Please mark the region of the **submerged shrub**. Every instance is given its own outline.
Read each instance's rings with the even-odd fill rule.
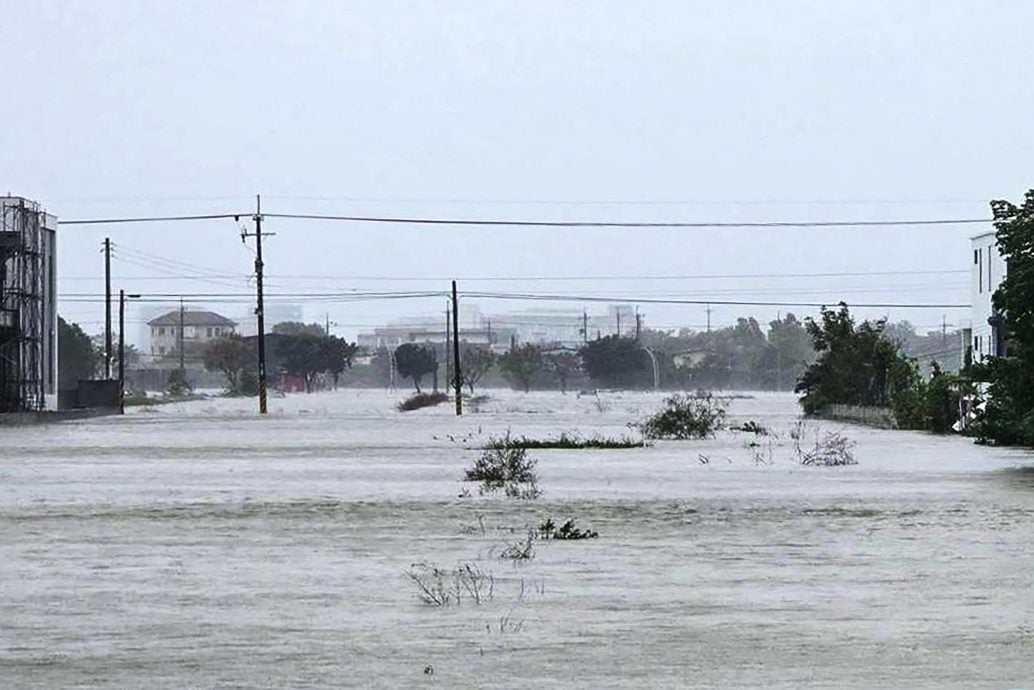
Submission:
[[[507,497],[526,499],[537,498],[541,493],[537,484],[536,461],[528,458],[526,449],[513,443],[509,434],[500,439],[490,439],[489,445],[476,460],[473,466],[465,471],[464,480],[481,482],[482,493],[491,493],[503,489]]]
[[[826,432],[821,439],[816,435],[814,446],[806,449],[801,446],[801,438],[803,434],[799,431],[796,436],[791,436],[794,440],[794,451],[799,463],[805,466],[843,466],[859,464],[853,455],[852,449],[855,444],[842,434],[835,432]]]
[[[444,393],[438,391],[433,393],[418,393],[398,403],[397,408],[400,412],[410,411],[426,407],[434,406],[445,402],[450,398]]]
[[[732,430],[748,433],[752,433],[759,436],[766,436],[770,435],[769,429],[756,421],[750,420],[736,427],[732,427]]]
[[[494,577],[491,572],[484,572],[474,564],[461,564],[450,570],[441,569],[436,566],[425,563],[418,563],[405,573],[417,589],[417,596],[422,602],[430,606],[446,607],[452,605],[460,605],[464,598],[478,605],[494,597]]]
[[[598,532],[591,530],[583,530],[576,527],[574,519],[568,519],[558,528],[552,518],[549,518],[538,527],[540,538],[546,540],[550,539],[559,540],[572,540],[591,539],[599,537]]]
[[[665,408],[643,421],[639,427],[644,436],[651,439],[687,439],[712,437],[718,431],[724,428],[726,411],[723,403],[715,398],[708,392],[701,392],[694,395],[675,394],[665,400]]]

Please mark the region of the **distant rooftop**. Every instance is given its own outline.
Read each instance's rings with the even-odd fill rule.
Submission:
[[[182,325],[187,326],[219,326],[234,327],[238,323],[215,312],[198,310],[194,311],[186,310],[182,315]],[[181,313],[178,309],[169,312],[148,322],[149,326],[177,326],[181,324]]]

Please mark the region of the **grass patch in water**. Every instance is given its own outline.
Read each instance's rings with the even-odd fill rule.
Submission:
[[[523,436],[490,439],[485,449],[498,449],[508,447],[537,450],[546,449],[617,449],[640,448],[649,446],[645,440],[626,437],[615,438],[602,436],[582,437],[562,432],[558,438],[533,439]]]

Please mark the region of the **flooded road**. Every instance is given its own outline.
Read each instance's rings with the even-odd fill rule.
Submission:
[[[0,686],[16,688],[291,687],[830,687],[991,688],[1034,686],[1034,461],[1028,452],[977,447],[964,439],[836,426],[855,441],[856,467],[802,468],[793,461],[787,434],[798,413],[792,396],[767,394],[731,403],[734,420],[757,420],[780,435],[760,442],[769,464],[756,463],[748,434],[727,432],[712,441],[666,442],[638,450],[533,450],[544,495],[534,502],[482,496],[459,480],[491,435],[631,434],[626,425],[658,407],[663,396],[647,393],[588,396],[492,391],[490,401],[457,420],[448,406],[402,414],[392,409],[396,397],[381,391],[343,391],[273,400],[267,420],[254,416],[251,401],[217,400],[131,411],[126,417],[0,430]],[[406,573],[418,564],[471,565],[492,576],[491,598],[443,608],[423,605]],[[499,554],[549,517],[599,531],[598,540],[534,542],[534,559],[516,565]]]

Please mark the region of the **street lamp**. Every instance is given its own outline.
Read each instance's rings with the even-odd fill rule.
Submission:
[[[119,413],[124,415],[125,361],[125,340],[124,336],[125,306],[126,299],[136,299],[142,296],[139,294],[131,294],[127,295],[123,289],[120,289],[119,300],[119,330],[118,351]]]

